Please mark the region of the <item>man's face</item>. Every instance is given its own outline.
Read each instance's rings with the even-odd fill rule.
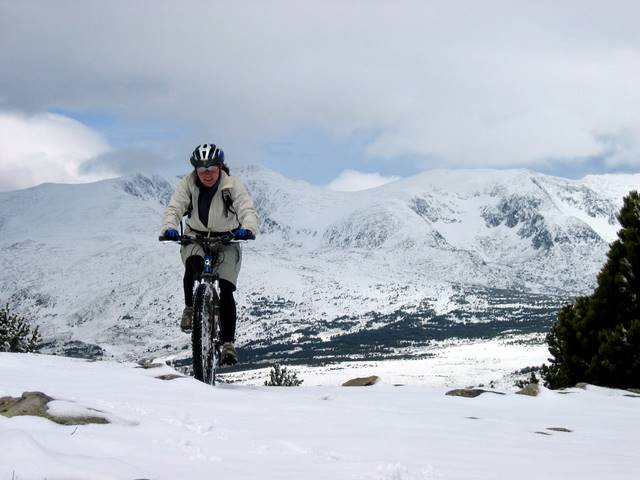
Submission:
[[[203,185],[207,187],[210,187],[214,185],[218,179],[220,175],[220,167],[215,167],[211,170],[200,168],[196,170],[198,177]]]

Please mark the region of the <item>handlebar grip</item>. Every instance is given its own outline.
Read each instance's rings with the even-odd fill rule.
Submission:
[[[165,235],[160,235],[157,240],[162,242],[165,241],[180,241],[181,239],[181,237],[180,236],[176,237],[169,237]]]

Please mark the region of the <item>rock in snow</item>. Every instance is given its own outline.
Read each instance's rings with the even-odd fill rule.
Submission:
[[[59,424],[68,425],[105,424],[110,422],[106,418],[94,415],[82,416],[60,415],[55,415],[50,412],[47,405],[55,399],[41,392],[25,392],[19,397],[0,397],[0,415],[11,418],[18,416],[33,416],[45,418]]]
[[[374,375],[375,376],[361,377],[356,378],[346,381],[348,382],[343,383],[343,386],[371,386],[379,382],[380,378]]]
[[[536,383],[529,383],[524,387],[517,392],[516,393],[518,394],[530,396],[538,396],[540,392],[540,386]]]
[[[479,396],[485,393],[492,393],[500,395],[504,395],[504,393],[491,390],[478,389],[470,388],[466,388],[464,389],[456,389],[446,392],[446,395],[450,396],[454,396],[468,398],[474,398]]]

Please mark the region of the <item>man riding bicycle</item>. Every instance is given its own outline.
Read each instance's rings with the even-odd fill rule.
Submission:
[[[229,174],[229,169],[225,164],[223,151],[214,144],[204,144],[196,147],[191,156],[190,161],[195,170],[179,182],[163,214],[161,234],[166,239],[176,239],[180,236],[178,229],[184,215],[188,215],[185,232],[186,236],[222,236],[232,233],[236,240],[245,240],[254,239],[257,232],[258,222],[256,211],[249,193],[238,178]],[[236,325],[236,306],[233,294],[236,288],[242,255],[239,243],[231,243],[220,246],[220,263],[216,266],[219,279],[220,301],[221,339],[223,343],[221,364],[237,364],[237,354],[234,346]],[[202,273],[204,266],[204,251],[198,243],[193,243],[181,246],[181,255],[185,268],[183,283],[185,304],[180,323],[182,330],[189,333],[192,329],[193,313],[193,289],[195,280]]]

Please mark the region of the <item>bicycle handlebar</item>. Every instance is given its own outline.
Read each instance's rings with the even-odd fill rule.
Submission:
[[[161,235],[157,238],[161,242],[173,242],[178,243],[182,245],[186,245],[192,243],[212,244],[225,243],[239,243],[243,241],[235,239],[234,235],[230,233],[225,234],[212,237],[208,237],[200,236],[196,237],[185,235],[180,236],[171,238]]]

